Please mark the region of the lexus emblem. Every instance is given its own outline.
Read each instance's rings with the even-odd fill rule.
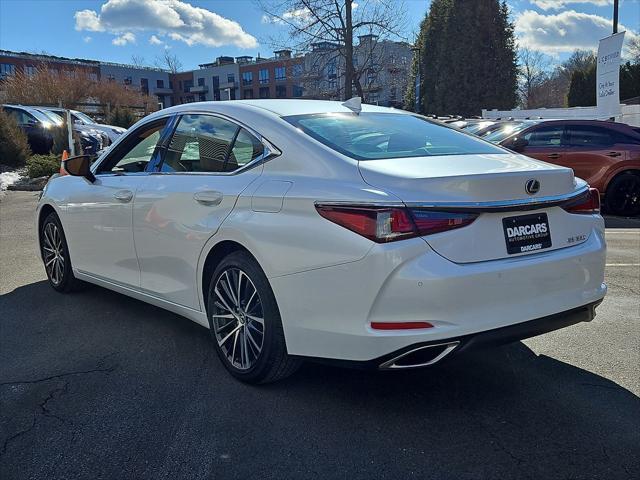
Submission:
[[[525,187],[526,194],[533,195],[539,192],[540,188],[540,182],[536,179],[530,179],[526,182]]]

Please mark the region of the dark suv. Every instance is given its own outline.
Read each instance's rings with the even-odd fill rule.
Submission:
[[[53,145],[55,130],[58,126],[53,122],[46,115],[39,111],[29,107],[10,105],[2,105],[2,109],[14,119],[18,125],[25,133],[27,137],[29,145],[33,153],[40,154],[44,154],[49,153]]]
[[[610,213],[627,216],[635,216],[640,214],[640,129],[625,124],[606,121],[588,120],[552,120],[533,124],[500,141],[500,145],[528,156],[551,163],[572,168],[577,176],[585,180],[604,195],[604,205]]]

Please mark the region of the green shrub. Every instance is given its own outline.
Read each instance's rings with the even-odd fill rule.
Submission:
[[[125,107],[116,107],[110,114],[108,118],[108,124],[125,128],[128,128],[136,122],[136,118],[133,112],[129,109]]]
[[[55,173],[59,172],[61,161],[61,157],[51,154],[47,155],[33,155],[26,161],[27,167],[27,173],[30,178],[35,178],[45,176],[50,176]]]
[[[0,107],[0,164],[16,167],[23,166],[28,158],[31,154],[26,134],[20,129],[14,119]]]

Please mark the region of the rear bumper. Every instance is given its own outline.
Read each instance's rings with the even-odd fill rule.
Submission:
[[[364,362],[381,359],[418,345],[433,345],[510,327],[516,331],[530,321],[560,315],[601,301],[605,295],[604,272],[606,248],[603,229],[595,226],[587,241],[576,246],[514,258],[468,264],[456,264],[437,254],[421,238],[375,246],[366,257],[358,261],[269,279],[280,309],[288,351],[292,355]],[[371,322],[411,322],[427,321],[434,327],[415,330],[380,331],[371,328]]]
[[[389,370],[396,369],[410,369],[428,366],[474,350],[499,346],[550,332],[583,322],[590,322],[596,315],[596,308],[602,301],[598,301],[563,312],[508,326],[468,335],[429,342],[423,342],[411,345],[369,361],[342,361],[315,358],[314,361],[324,362],[348,367],[357,368]]]

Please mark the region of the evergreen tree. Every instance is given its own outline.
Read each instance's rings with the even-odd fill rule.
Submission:
[[[516,51],[513,26],[508,19],[508,6],[498,0],[433,0],[428,14],[422,25],[419,40],[422,76],[421,96],[424,113],[474,115],[479,115],[482,108],[510,109],[515,106],[517,99],[517,70]]]

